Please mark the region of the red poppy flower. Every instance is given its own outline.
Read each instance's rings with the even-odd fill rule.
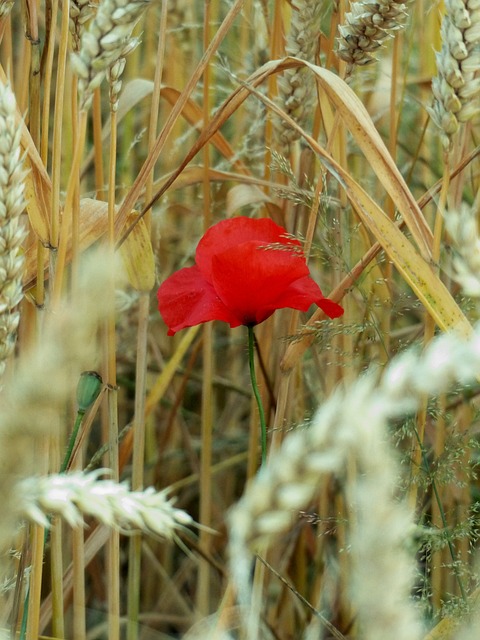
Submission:
[[[237,217],[219,222],[206,231],[196,248],[196,266],[180,269],[162,283],[157,294],[160,312],[169,329],[168,335],[173,335],[181,329],[213,320],[219,320],[229,323],[232,328],[242,325],[251,326],[261,323],[278,309],[289,308],[305,311],[315,302],[331,319],[343,314],[342,307],[323,296],[319,287],[312,279],[299,241],[288,236],[286,230],[269,219],[253,219],[245,217]]]

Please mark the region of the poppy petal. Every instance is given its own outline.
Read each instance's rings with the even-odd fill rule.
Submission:
[[[322,309],[327,316],[332,319],[338,318],[344,314],[344,309],[337,303],[329,299],[324,297],[323,299],[315,301],[318,307]]]
[[[309,276],[305,276],[292,283],[275,301],[275,308],[290,308],[306,312],[313,302],[322,309],[326,315],[331,318],[335,318],[343,315],[344,311],[341,306],[329,299],[324,297],[320,288],[314,280]]]
[[[279,243],[286,245],[292,245],[300,248],[301,244],[298,240],[288,237],[285,229],[268,218],[257,219],[242,216],[230,219],[223,220],[209,228],[199,242],[197,247],[195,259],[196,263],[207,279],[211,280],[213,257],[230,249],[251,241],[260,241],[264,246]]]
[[[287,307],[298,308],[299,303],[305,310],[317,299],[321,297],[321,291],[309,277],[308,279],[314,286],[309,289],[305,286],[290,290],[292,283],[305,278],[310,274],[304,258],[286,245],[280,248],[266,248],[263,242],[253,241],[240,244],[214,256],[212,260],[212,283],[218,295],[227,308],[233,311],[236,316],[242,319],[243,324],[258,324],[272,314],[275,309]]]
[[[222,303],[211,284],[206,280],[197,266],[180,269],[162,283],[157,294],[159,310],[168,328],[168,335],[173,335],[181,329],[214,320],[221,320],[229,323],[232,328],[239,326],[243,323]]]

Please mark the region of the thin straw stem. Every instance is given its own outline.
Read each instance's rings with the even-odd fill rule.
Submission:
[[[98,87],[94,90],[92,111],[93,129],[94,159],[95,186],[96,190],[96,195],[99,200],[105,199],[105,184],[103,164],[102,120],[100,87]]]
[[[132,469],[132,490],[139,490],[143,488],[144,477],[145,435],[145,403],[147,364],[147,341],[149,298],[148,293],[142,293],[139,303],[139,319],[137,337],[137,352],[134,435]],[[140,610],[141,560],[142,539],[141,534],[133,534],[129,544],[128,595],[128,607],[127,640],[136,640],[138,636],[138,619]]]
[[[44,530],[44,528],[37,525],[33,527],[31,544],[32,554],[32,566],[30,578],[30,585],[27,592],[26,601],[28,608],[28,617],[26,629],[26,636],[27,640],[37,640],[39,633],[39,629],[38,625],[39,619],[39,611],[41,596],[41,582],[43,571]]]
[[[79,170],[83,153],[86,129],[87,111],[81,110],[79,118],[78,133],[78,137],[76,141],[65,201],[65,204],[59,241],[58,250],[53,287],[53,303],[58,304],[60,300],[62,291],[64,274],[67,258],[67,250],[70,238],[74,201],[78,179]]]
[[[115,316],[115,284],[114,261],[115,254],[114,237],[115,209],[115,188],[117,137],[117,113],[114,109],[110,111],[111,134],[109,162],[108,205],[108,224],[107,247],[110,260],[107,268],[109,273],[108,300],[108,312],[106,322],[106,362],[107,382],[109,389],[107,398],[108,402],[109,462],[113,479],[118,481],[119,477],[118,428],[118,392],[116,386],[116,349]],[[107,562],[109,579],[108,590],[108,640],[120,640],[120,550],[119,531],[111,530],[107,551]]]
[[[138,490],[143,487],[144,477],[146,398],[147,344],[149,317],[149,292],[142,292],[140,296],[138,317],[135,398],[135,425],[133,437],[132,474],[132,489]],[[138,620],[140,608],[141,557],[142,543],[141,534],[132,535],[129,546],[128,603],[127,640],[137,640],[139,631]],[[155,72],[148,131],[148,147],[149,151],[153,148],[156,136],[159,114],[160,94],[165,55],[167,12],[167,0],[162,1],[156,59]],[[146,200],[152,199],[154,173],[153,169],[146,184]],[[150,230],[150,214],[146,215],[145,222]]]
[[[86,609],[85,596],[85,581],[84,532],[82,528],[75,528],[72,532],[72,547],[73,585],[73,637],[77,640],[83,640],[86,636],[86,620],[85,613]]]
[[[210,527],[212,518],[212,470],[213,414],[213,340],[212,324],[208,324],[204,327],[203,350],[203,359],[204,365],[202,383],[202,402],[201,411],[202,431],[200,509],[200,523],[206,527]],[[198,585],[196,602],[197,610],[204,615],[209,614],[210,600],[211,568],[209,562],[202,557],[199,561]],[[203,152],[204,165],[203,178],[203,222],[205,230],[211,225],[209,166],[209,149],[206,145]],[[210,98],[209,94],[210,82],[210,66],[207,62],[203,75],[203,110],[204,126],[208,126]],[[204,5],[203,38],[203,48],[207,51],[210,38],[211,7],[210,0],[205,0]],[[205,554],[210,554],[211,536],[208,530],[203,528],[200,532],[200,543],[202,550]]]
[[[67,49],[69,28],[69,3],[64,3],[63,7],[59,50],[57,56],[57,73],[55,91],[52,157],[52,195],[51,218],[51,243],[54,248],[58,246],[60,231],[60,200],[61,178],[62,156],[62,140],[63,120],[65,77]]]
[[[53,0],[51,6],[50,27],[44,51],[45,63],[42,80],[44,94],[43,98],[42,113],[41,118],[42,122],[41,127],[41,141],[40,152],[43,163],[47,166],[49,142],[49,125],[51,113],[51,87],[53,71],[53,64],[55,48],[55,38],[57,34],[56,26],[58,11],[58,0]]]
[[[81,526],[72,529],[72,537],[71,541],[72,547],[73,594],[73,619],[72,624],[74,640],[85,640],[86,636],[86,603],[85,580],[85,549],[84,530]],[[82,470],[83,466],[83,449],[79,448],[79,454],[71,465],[72,469]]]

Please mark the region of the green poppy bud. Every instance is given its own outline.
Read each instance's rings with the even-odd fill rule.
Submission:
[[[101,390],[103,382],[101,377],[96,371],[83,371],[81,374],[77,388],[76,399],[77,397],[78,410],[84,412],[88,410],[97,398]]]

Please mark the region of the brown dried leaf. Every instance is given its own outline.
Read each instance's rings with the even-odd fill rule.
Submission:
[[[129,280],[133,287],[146,292],[151,289],[154,283],[154,261],[153,252],[144,221],[140,221],[135,227],[131,235],[122,248],[121,253],[126,267]],[[79,250],[80,254],[104,236],[108,227],[108,203],[88,198],[80,200],[79,233]],[[26,265],[24,279],[24,287],[29,288],[35,285],[37,270],[37,253],[35,243],[26,250]],[[67,250],[67,263],[71,261],[72,249],[70,245]],[[45,261],[45,271],[48,266],[48,255]],[[130,220],[137,214],[131,214]]]
[[[243,207],[255,204],[264,203],[271,203],[271,199],[267,194],[257,187],[253,185],[240,184],[233,187],[227,192],[226,203],[227,215],[230,217],[234,215]]]
[[[128,280],[132,287],[138,291],[148,292],[152,289],[155,283],[155,261],[150,236],[145,222],[142,218],[133,228],[132,232],[121,246],[120,251],[125,267]],[[133,213],[127,220],[127,224],[132,224],[135,217],[139,214]]]

